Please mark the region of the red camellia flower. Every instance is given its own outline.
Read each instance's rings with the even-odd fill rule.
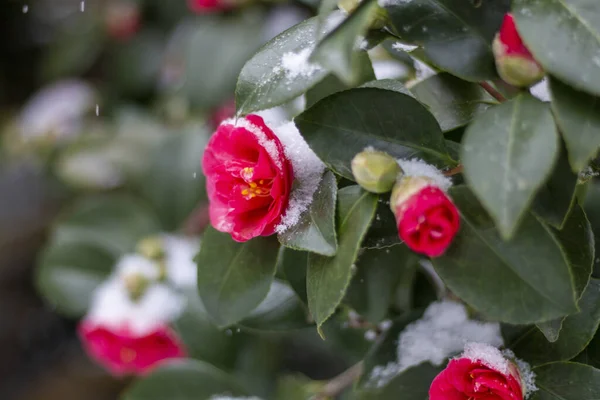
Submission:
[[[190,9],[194,12],[199,14],[223,11],[233,8],[233,4],[225,0],[188,0],[188,5]]]
[[[516,366],[508,361],[508,367],[505,374],[479,361],[475,361],[468,358],[452,359],[446,368],[433,380],[429,392],[429,400],[523,400],[523,389],[519,372]]]
[[[206,148],[203,159],[203,168],[207,181],[207,190],[210,203],[209,209],[211,224],[219,231],[230,233],[234,240],[242,242],[258,236],[267,236],[273,234],[288,204],[293,180],[293,171],[291,163],[285,156],[283,146],[278,138],[258,115],[249,115],[234,122],[229,120],[223,122],[211,138]]]
[[[134,335],[126,328],[116,331],[111,328],[95,324],[89,321],[83,321],[79,327],[79,334],[88,354],[101,365],[116,376],[131,375],[144,375],[165,360],[186,357],[183,345],[173,331],[166,326],[159,326],[151,332],[140,336]]]
[[[540,80],[544,75],[544,71],[540,64],[535,60],[532,54],[523,42],[517,30],[513,15],[508,12],[505,16],[499,32],[496,36],[493,45],[493,50],[498,71],[503,80],[515,86],[528,86]]]
[[[456,207],[443,190],[436,186],[433,180],[425,177],[405,176],[396,185],[392,193],[391,206],[396,218],[399,236],[413,251],[424,254],[430,257],[436,257],[442,255],[448,247],[459,229],[459,217]]]

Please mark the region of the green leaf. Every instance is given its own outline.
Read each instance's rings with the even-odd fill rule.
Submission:
[[[201,108],[215,107],[228,100],[235,88],[235,81],[245,63],[252,55],[260,45],[263,17],[254,13],[248,13],[208,19],[204,18],[198,21],[188,42],[184,44],[186,61],[183,91],[192,101],[196,105]]]
[[[600,146],[600,98],[574,89],[554,78],[550,78],[550,88],[552,95],[552,107],[555,117],[567,146],[570,163],[574,172],[578,172],[587,166],[588,162],[596,155]]]
[[[317,69],[312,73],[292,78],[286,75],[286,71],[282,66],[282,59],[285,54],[292,53],[298,54],[303,51],[310,51],[319,37],[319,17],[313,17],[287,30],[264,45],[244,66],[238,78],[236,90],[236,103],[238,114],[242,115],[273,107],[284,103],[297,97],[305,92],[328,75],[329,71],[325,69]]]
[[[555,237],[559,242],[568,262],[574,281],[576,299],[580,299],[589,282],[593,267],[595,255],[594,240],[594,235],[590,224],[582,208],[577,203],[574,207],[565,223],[564,227],[560,230],[553,230]],[[565,317],[554,320],[537,324],[538,327],[542,332],[548,341],[555,342],[558,338]]]
[[[67,210],[59,220],[52,235],[53,244],[74,243],[83,243],[98,246],[117,257],[133,250],[140,239],[146,236],[157,233],[162,230],[151,211],[144,204],[133,198],[119,195],[106,195],[83,198]]]
[[[564,223],[571,208],[575,202],[575,191],[578,180],[578,175],[571,170],[567,156],[566,149],[562,145],[559,157],[549,178],[540,188],[533,202],[532,211],[550,225],[556,228],[560,229]]]
[[[420,82],[410,89],[415,95],[418,100],[428,106],[440,125],[442,131],[447,132],[466,125],[476,116],[484,111],[496,102],[489,94],[478,85],[473,83],[468,82],[446,73],[441,73],[435,75]]]
[[[600,323],[600,281],[592,280],[583,295],[579,304],[581,311],[565,318],[561,328],[559,338],[554,342],[548,342],[541,331],[532,326],[526,333],[520,336],[516,345],[511,347],[518,357],[534,365],[538,365],[553,361],[565,361],[574,357],[582,351],[594,337]]]
[[[337,240],[335,230],[335,212],[337,188],[336,178],[332,172],[327,171],[323,176],[316,191],[312,202],[308,209],[301,215],[298,223],[288,229],[283,233],[278,235],[279,242],[287,247],[295,249],[308,251],[327,256],[334,256],[337,250]]]
[[[380,196],[378,203],[375,217],[371,225],[363,242],[363,248],[384,248],[396,245],[402,243],[399,237],[396,221],[395,217],[390,207],[389,201],[389,197],[384,196]]]
[[[308,304],[307,296],[306,281],[308,262],[308,257],[309,253],[304,251],[299,251],[288,248],[282,248],[282,254],[280,257],[281,269],[284,273],[286,279],[294,291],[304,304]]]
[[[142,181],[142,192],[156,210],[164,229],[171,231],[178,229],[201,200],[205,191],[205,180],[201,170],[200,162],[205,147],[208,141],[208,136],[201,130],[192,132],[187,132],[170,137],[160,146],[156,149],[152,163]]]
[[[339,244],[338,253],[333,257],[327,257],[311,253],[308,259],[307,284],[307,292],[309,308],[318,328],[332,315],[344,296],[352,275],[352,267],[355,262],[362,241],[375,212],[377,196],[363,190],[358,186],[350,186],[339,190],[338,195],[338,230]]]
[[[353,181],[350,162],[355,155],[369,146],[385,151],[398,158],[420,157],[441,166],[455,163],[447,153],[442,133],[434,117],[414,98],[394,91],[375,88],[357,88],[334,94],[322,100],[295,118],[295,123],[309,145],[322,161],[338,174]]]
[[[269,291],[276,269],[278,250],[278,244],[274,238],[264,237],[258,237],[246,242],[241,243],[233,241],[229,234],[219,232],[210,227],[204,234],[201,250],[195,259],[198,266],[198,290],[203,303],[208,313],[220,327],[225,327],[233,324],[248,316],[265,298]]]
[[[600,13],[594,0],[549,0],[545,1],[529,0],[514,0],[513,11],[516,21],[518,30],[525,43],[536,59],[548,72],[578,89],[600,96]]]
[[[213,396],[225,393],[234,396],[242,396],[247,395],[234,380],[227,374],[209,364],[200,361],[187,359],[183,360],[172,361],[158,367],[147,376],[136,380],[127,390],[123,396],[123,400],[143,400],[158,399],[181,400],[208,400]]]
[[[278,281],[274,281],[267,296],[259,306],[245,319],[241,321],[238,325],[250,330],[266,332],[273,332],[295,330],[310,326],[306,310],[302,303],[293,290],[286,284]]]
[[[599,330],[586,348],[576,357],[571,361],[587,364],[592,366],[596,368],[600,368],[600,330]]]
[[[345,300],[352,308],[371,323],[378,323],[385,319],[394,300],[395,292],[401,278],[405,276],[405,269],[412,269],[419,258],[405,246],[394,246],[388,249],[373,249],[365,250],[359,257],[357,263],[357,272],[354,276],[348,289]]]
[[[457,205],[461,216],[461,228],[445,255],[432,260],[435,269],[451,291],[491,319],[514,324],[525,324],[545,321],[571,314],[577,311],[573,280],[564,255],[550,229],[530,214],[526,214],[519,228],[508,242],[503,240],[494,226],[493,222],[467,187],[461,186],[451,189],[450,194]]]
[[[89,306],[93,292],[111,273],[116,260],[114,255],[100,247],[85,243],[68,243],[51,244],[43,253],[36,271],[36,284],[37,288],[47,301],[53,305],[62,314],[72,317],[79,317],[85,314]]]
[[[356,9],[336,28],[324,38],[319,43],[311,56],[311,60],[326,68],[334,73],[345,83],[349,85],[355,85],[359,83],[360,77],[360,66],[359,45],[373,19],[373,14],[378,7],[376,0],[367,0],[360,3]]]
[[[547,105],[529,95],[522,94],[507,102],[489,109],[475,120],[468,128],[463,138],[461,159],[464,166],[464,177],[494,219],[503,237],[507,239],[513,235],[521,218],[531,203],[533,197],[549,175],[559,154],[558,136],[551,112]]]
[[[463,79],[475,82],[496,78],[496,73],[491,46],[492,41],[500,26],[505,13],[509,11],[510,1],[506,0],[475,2],[465,2],[461,0],[415,0],[411,1],[390,1],[386,7],[396,31],[403,40],[422,46],[426,57],[441,68]]]
[[[533,393],[530,399],[535,400],[594,400],[600,398],[600,370],[594,368],[586,365],[570,362],[557,362],[547,364],[534,368],[533,371],[536,374],[535,383],[539,390]]]

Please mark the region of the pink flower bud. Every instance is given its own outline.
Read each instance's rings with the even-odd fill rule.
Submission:
[[[512,14],[508,13],[505,16],[501,27],[493,42],[493,48],[497,69],[500,76],[503,80],[512,85],[520,87],[529,86],[542,79],[545,73],[542,67],[534,58],[532,54],[523,42],[517,30]]]
[[[199,14],[203,14],[224,11],[229,10],[235,7],[235,4],[233,0],[188,0],[188,6],[190,10],[194,12]]]
[[[459,228],[460,219],[456,207],[444,191],[436,185],[435,180],[425,176],[404,176],[395,186],[393,190],[390,204],[396,218],[399,236],[411,250],[432,257],[436,257],[442,255],[450,245]]]

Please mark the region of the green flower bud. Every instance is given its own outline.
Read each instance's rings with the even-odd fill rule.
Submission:
[[[402,172],[400,167],[395,159],[386,153],[372,150],[365,150],[354,157],[351,164],[353,174],[357,183],[366,190],[375,193],[384,193],[391,190],[398,177]]]
[[[157,261],[162,261],[165,256],[164,246],[162,238],[159,236],[150,236],[152,237],[147,237],[138,242],[136,249],[138,253],[152,260]]]
[[[130,298],[134,301],[139,300],[144,294],[150,283],[148,279],[141,274],[131,274],[124,277],[125,286],[129,294]]]

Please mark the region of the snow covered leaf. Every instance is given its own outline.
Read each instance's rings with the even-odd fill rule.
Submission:
[[[580,205],[576,204],[571,211],[561,230],[553,229],[554,234],[561,246],[571,270],[575,286],[576,298],[580,299],[589,282],[593,267],[595,258],[594,237],[590,223]],[[542,332],[548,341],[555,342],[558,338],[564,317],[536,325]]]
[[[411,88],[417,99],[428,106],[440,125],[441,129],[445,132],[467,125],[474,117],[487,109],[491,105],[497,102],[486,92],[479,85],[462,80],[447,73],[439,73],[420,82]]]
[[[146,198],[155,209],[162,223],[163,229],[170,230],[178,229],[203,197],[205,190],[205,181],[200,164],[204,148],[208,140],[207,135],[203,130],[192,132],[183,132],[170,137],[156,149],[152,162],[141,184],[142,191]]]
[[[409,43],[422,46],[427,58],[443,69],[463,79],[475,82],[495,78],[496,74],[491,46],[493,38],[500,26],[504,15],[509,10],[510,0],[474,2],[466,2],[459,0],[379,0],[388,11],[394,27],[401,38]]]
[[[204,235],[201,249],[195,260],[198,266],[198,291],[206,310],[219,327],[225,327],[233,324],[248,316],[266,297],[274,277],[279,246],[276,240],[271,237],[258,237],[246,242],[241,243],[233,241],[230,235],[208,228]]]
[[[337,248],[337,240],[335,230],[335,216],[337,185],[335,176],[328,170],[323,176],[316,191],[312,202],[308,209],[302,214],[299,221],[294,225],[278,236],[279,240],[284,246],[299,250],[304,250],[327,256],[331,256],[335,255]]]
[[[319,43],[311,56],[311,60],[321,65],[331,71],[347,85],[355,85],[359,82],[361,69],[359,63],[360,63],[359,52],[363,51],[360,47],[366,33],[372,21],[373,13],[378,7],[376,0],[368,0],[360,3],[356,10],[337,27],[323,39]]]
[[[538,365],[553,361],[564,361],[569,360],[581,352],[593,338],[600,323],[600,280],[593,279],[587,287],[579,303],[581,311],[565,318],[558,339],[554,342],[548,342],[541,331],[532,326],[516,339],[516,346],[508,346],[521,358],[534,365]]]
[[[228,374],[205,362],[189,359],[170,361],[158,367],[147,376],[135,381],[122,396],[123,400],[173,399],[189,400],[208,399],[215,395],[226,393],[233,396],[242,396],[246,394],[239,384]]]
[[[328,75],[329,71],[314,63],[308,61],[319,37],[319,17],[313,17],[289,29],[273,39],[261,48],[244,66],[239,76],[236,91],[236,105],[238,114],[243,115],[276,106],[284,103],[297,97],[305,92]]]
[[[600,96],[600,12],[595,1],[591,0],[549,0],[545,1],[531,0],[515,0],[513,6],[513,11],[516,21],[518,30],[525,43],[536,59],[548,72],[577,89]]]
[[[450,189],[450,195],[458,206],[461,217],[461,228],[447,252],[442,256],[432,260],[436,270],[452,292],[491,319],[514,324],[524,324],[546,321],[577,312],[575,288],[567,260],[550,229],[532,215],[526,214],[522,222],[510,241],[504,241],[495,227],[491,219],[469,189],[463,185]]]
[[[534,196],[550,174],[559,154],[559,142],[558,135],[549,106],[530,96],[522,94],[507,102],[489,109],[477,118],[467,129],[463,138],[461,159],[463,163],[465,179],[494,219],[502,236],[507,239],[513,235],[521,218],[533,200]]]
[[[588,165],[589,160],[595,156],[600,146],[600,97],[591,95],[574,89],[554,78],[550,78],[550,88],[553,100],[551,105],[567,147],[571,166],[574,172],[578,172]]]
[[[252,331],[267,332],[278,332],[301,329],[310,326],[307,310],[290,286],[282,282],[276,280],[273,283],[267,296],[259,306],[245,319],[241,321],[238,325]]]
[[[319,330],[324,322],[332,315],[344,296],[352,275],[352,269],[359,251],[361,243],[374,215],[377,201],[377,196],[363,190],[358,186],[351,186],[338,190],[338,252],[332,258],[311,253],[308,258],[307,285],[308,306]]]
[[[573,206],[576,200],[575,195],[578,179],[578,175],[571,170],[567,156],[567,152],[563,145],[561,145],[559,157],[550,176],[546,182],[542,185],[533,201],[532,208],[533,212],[545,222],[554,227],[560,229],[564,223],[570,210]]]
[[[336,173],[352,180],[351,161],[355,155],[370,146],[378,150],[385,151],[397,158],[407,158],[418,157],[434,163],[441,167],[455,164],[448,154],[442,133],[437,122],[431,113],[425,107],[412,97],[395,91],[376,88],[362,87],[337,93],[323,99],[295,118],[296,125],[309,145],[322,161]]]
[[[567,400],[592,400],[600,398],[600,370],[587,365],[571,362],[557,362],[550,363],[534,368],[533,371],[536,375],[535,384],[540,389],[529,398],[531,400],[554,400],[558,399]]]

